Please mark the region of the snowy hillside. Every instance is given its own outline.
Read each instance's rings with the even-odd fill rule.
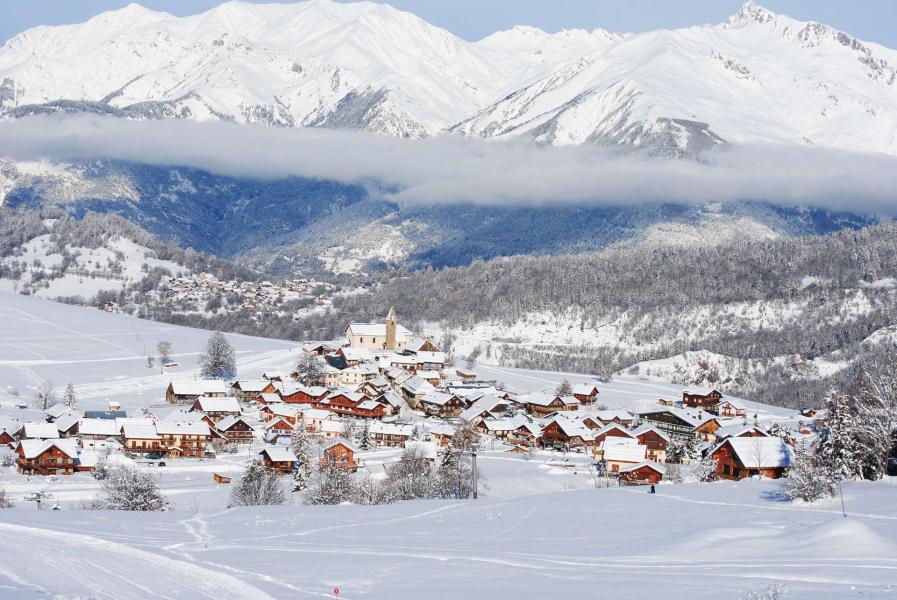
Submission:
[[[83,24],[29,29],[10,40],[0,51],[0,109],[8,117],[55,111],[88,111],[134,118],[222,119],[282,126],[341,127],[414,138],[450,130],[466,135],[488,137],[524,136],[555,145],[593,143],[636,147],[658,155],[687,156],[719,143],[764,142],[813,145],[858,151],[897,154],[897,52],[816,23],[799,22],[749,2],[723,24],[631,34],[576,30],[548,33],[532,27],[516,27],[471,44],[406,12],[378,3],[342,3],[314,0],[298,4],[268,5],[228,2],[202,14],[181,18],[135,5],[98,15]]]

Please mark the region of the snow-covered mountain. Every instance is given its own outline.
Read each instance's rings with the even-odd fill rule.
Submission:
[[[446,131],[481,137],[525,136],[550,145],[593,143],[638,147],[654,154],[683,156],[720,143],[764,142],[810,144],[849,150],[897,154],[897,51],[859,40],[825,25],[795,21],[750,2],[723,24],[631,34],[575,30],[550,34],[532,27],[517,27],[472,43],[387,5],[367,2],[348,4],[316,0],[290,5],[264,5],[230,2],[198,15],[180,18],[133,4],[121,10],[103,13],[82,24],[29,29],[8,41],[0,51],[0,112],[9,117],[52,111],[92,111],[139,118],[223,119],[286,126],[344,127],[406,137],[430,136]]]

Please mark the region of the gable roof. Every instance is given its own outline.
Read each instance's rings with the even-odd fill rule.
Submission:
[[[78,448],[75,440],[71,439],[40,440],[38,439],[28,439],[19,441],[19,446],[22,450],[25,458],[30,459],[36,458],[52,447],[56,447],[66,455],[71,458],[76,458],[78,454]]]
[[[255,392],[260,393],[268,386],[271,385],[271,381],[266,379],[259,379],[257,380],[238,380],[233,384],[232,388],[238,388],[243,391],[249,393]]]
[[[170,385],[175,395],[200,396],[213,393],[218,394],[225,394],[229,391],[226,382],[219,380],[201,380],[191,381],[171,381]]]
[[[647,432],[652,431],[657,435],[668,442],[671,441],[670,437],[664,432],[656,426],[647,423],[641,425],[634,430],[631,431],[631,434],[637,438],[638,437]]]
[[[272,462],[295,462],[297,459],[293,452],[288,448],[284,446],[266,446],[263,450],[259,452],[259,455],[266,454]]]
[[[210,428],[205,422],[201,421],[157,421],[155,425],[158,435],[192,435],[209,436],[210,432]]]
[[[634,471],[644,467],[647,467],[663,475],[666,475],[666,468],[663,466],[653,461],[649,461],[645,460],[632,465],[621,467],[618,472],[623,473]]]
[[[786,468],[791,466],[793,459],[793,450],[780,437],[733,437],[727,439],[715,448],[712,453],[716,453],[722,446],[729,445],[740,462],[747,468]]]
[[[23,426],[25,438],[34,439],[55,439],[60,437],[59,432],[56,425],[52,423],[40,422],[26,422]]]
[[[347,332],[351,330],[352,335],[367,336],[371,336],[386,337],[386,323],[350,323],[345,330]],[[413,333],[403,326],[396,324],[396,337],[406,337],[413,338]]]
[[[644,461],[646,454],[646,447],[639,444],[637,440],[631,438],[607,437],[601,444],[604,460],[626,462],[639,462]]]
[[[199,405],[201,411],[206,412],[223,412],[240,413],[240,408],[239,403],[235,397],[207,397],[201,396],[196,401]]]
[[[120,427],[117,426],[116,420],[112,419],[96,418],[82,418],[79,423],[79,435],[86,435],[115,436],[120,432]]]
[[[226,431],[232,427],[239,422],[242,422],[248,426],[251,431],[255,429],[249,421],[243,417],[239,416],[230,415],[218,421],[216,428],[220,431]]]

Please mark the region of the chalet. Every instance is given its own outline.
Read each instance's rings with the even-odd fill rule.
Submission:
[[[717,444],[730,438],[737,437],[769,437],[769,433],[754,425],[746,425],[741,424],[737,425],[729,425],[724,427],[720,427],[715,433],[716,441]]]
[[[542,443],[542,434],[543,430],[541,426],[535,423],[528,421],[524,421],[515,429],[511,432],[506,441],[525,447],[532,447]]]
[[[72,437],[77,435],[79,424],[81,419],[80,415],[73,412],[67,412],[54,420],[53,425],[55,426],[60,437]]]
[[[301,421],[305,426],[307,432],[315,433],[323,431],[325,423],[337,422],[338,418],[336,414],[326,410],[308,408],[302,411],[301,416]]]
[[[394,447],[403,447],[405,442],[411,438],[417,428],[412,424],[389,423],[385,423],[381,421],[373,421],[370,426],[369,431],[371,437],[379,446]]]
[[[541,437],[542,445],[546,447],[550,446],[555,448],[591,446],[596,443],[595,433],[581,424],[570,420],[564,417],[558,416],[542,428],[541,433]]]
[[[336,351],[342,346],[335,342],[310,342],[305,344],[304,343],[302,350],[307,353],[317,356],[323,356]]]
[[[334,420],[326,420],[321,423],[320,429],[317,434],[329,439],[344,437],[346,433],[346,423],[340,420],[332,419]]]
[[[422,399],[427,395],[435,391],[435,388],[428,382],[415,376],[406,380],[400,387],[400,391],[403,397],[412,408],[419,408]]]
[[[10,447],[14,447],[16,443],[16,438],[13,432],[5,428],[0,428],[0,445],[4,445]]]
[[[398,414],[402,407],[406,405],[405,401],[397,393],[390,389],[388,389],[374,398],[374,401],[384,405],[384,416],[390,416]]]
[[[356,449],[351,443],[344,439],[338,439],[325,446],[322,451],[322,456],[320,460],[322,466],[330,465],[353,472],[357,471],[359,465],[355,459]]]
[[[284,402],[290,404],[313,404],[319,402],[330,395],[332,393],[328,388],[319,386],[297,386],[282,386],[278,389]]]
[[[610,410],[602,410],[595,412],[595,417],[602,422],[603,425],[607,425],[611,423],[615,423],[627,428],[631,428],[635,422],[635,417],[629,411],[621,409],[612,409]]]
[[[263,406],[271,404],[280,404],[284,402],[280,394],[276,392],[270,393],[261,393],[254,399],[259,406]]]
[[[380,368],[386,371],[393,369],[401,369],[413,374],[417,371],[418,365],[416,358],[412,354],[397,353],[392,352],[377,357],[377,362]]]
[[[234,383],[231,388],[232,394],[238,401],[247,402],[256,399],[260,394],[267,393],[271,393],[275,392],[275,385],[269,380],[262,379],[258,380],[239,380]]]
[[[673,408],[664,408],[640,413],[639,414],[640,421],[649,423],[655,426],[671,437],[677,437],[683,439],[687,439],[694,436],[694,430],[699,424],[698,419],[685,412],[684,410]]]
[[[322,400],[314,405],[317,408],[330,411],[338,414],[356,418],[382,418],[385,414],[386,410],[385,406],[373,400],[369,399],[363,394],[356,392],[338,392]]]
[[[334,364],[337,368],[343,368],[356,366],[362,363],[368,363],[373,361],[374,355],[372,351],[365,347],[340,347],[332,356],[339,358],[342,365]]]
[[[444,369],[446,361],[446,357],[444,352],[436,351],[419,351],[414,353],[415,366],[417,370],[431,370],[438,373]]]
[[[708,390],[695,390],[694,392],[688,391],[683,392],[682,402],[685,407],[705,409],[709,410],[715,407],[720,402],[722,395],[718,390],[714,389]]]
[[[351,347],[363,347],[372,350],[398,350],[406,348],[414,339],[414,335],[406,328],[397,324],[395,311],[391,307],[384,323],[350,323],[344,331]]]
[[[416,353],[421,352],[436,352],[440,349],[428,339],[416,337],[407,345],[406,349]]]
[[[746,416],[746,407],[739,401],[731,399],[727,399],[719,402],[716,406],[717,413],[722,417],[742,417]]]
[[[512,433],[516,429],[525,421],[525,418],[522,417],[518,418],[485,419],[476,424],[476,429],[481,432],[503,440],[508,438]]]
[[[385,376],[395,390],[399,391],[402,385],[409,379],[413,377],[412,373],[404,369],[398,368],[392,368],[385,371]]]
[[[161,437],[157,432],[155,425],[151,421],[143,424],[131,423],[126,423],[121,426],[120,435],[123,448],[127,451],[131,453],[143,454],[151,452],[160,452],[164,450]]]
[[[55,424],[44,422],[27,422],[22,425],[20,439],[57,439],[61,437]]]
[[[710,454],[717,463],[717,475],[724,479],[738,480],[758,474],[763,477],[776,479],[783,476],[786,470],[791,466],[793,458],[793,451],[780,437],[731,437],[719,444]]]
[[[636,429],[632,433],[641,445],[645,446],[647,460],[665,464],[666,460],[667,451],[671,442],[671,438],[661,430],[655,426],[649,424],[645,424]]]
[[[618,472],[623,468],[638,464],[644,461],[646,457],[646,448],[638,443],[637,439],[617,437],[607,437],[597,448],[595,455],[597,459],[604,461],[606,471],[614,473]]]
[[[16,448],[17,459],[16,463],[20,473],[30,475],[71,475],[75,471],[78,452],[76,442],[69,439],[64,440],[54,439],[49,440],[27,439],[19,442]]]
[[[692,431],[695,436],[704,441],[715,444],[717,440],[717,431],[721,429],[722,425],[719,419],[715,417],[708,417],[697,424]]]
[[[290,437],[297,425],[290,422],[286,419],[282,417],[277,417],[272,419],[265,424],[265,440],[270,443],[276,443],[280,437]]]
[[[600,429],[606,425],[596,417],[598,416],[586,415],[580,419],[580,422],[586,427],[592,430]]]
[[[197,381],[176,381],[170,382],[166,392],[166,402],[173,404],[191,404],[201,397],[226,397],[229,391],[227,384],[223,381],[219,380],[199,380]]]
[[[465,408],[465,404],[457,395],[433,391],[422,398],[420,402],[422,408],[427,414],[444,418],[458,418]]]
[[[83,444],[85,440],[105,440],[109,438],[118,436],[120,433],[120,426],[116,420],[89,418],[82,418],[79,423],[78,436],[82,441]]]
[[[222,475],[218,473],[213,473],[212,476],[213,481],[218,484],[230,484],[232,480],[232,477]]]
[[[660,482],[666,473],[666,469],[660,464],[649,460],[623,467],[618,470],[620,482],[627,485],[641,485],[656,484]]]
[[[574,396],[544,396],[536,394],[529,396],[525,399],[526,410],[531,414],[539,416],[543,416],[562,411],[570,411],[579,409],[579,402]]]
[[[303,418],[304,414],[311,405],[298,405],[274,404],[264,406],[260,411],[263,421],[267,422],[278,417],[282,417],[294,424]]]
[[[268,446],[258,453],[264,467],[276,475],[280,476],[292,473],[297,459],[293,452],[287,448],[282,446]]]
[[[217,429],[225,438],[228,444],[247,444],[251,442],[253,438],[254,428],[243,416],[230,416],[224,418],[217,423]]]
[[[612,422],[593,432],[594,445],[599,445],[608,438],[624,438],[635,439],[635,437],[631,431],[619,424]]]
[[[459,416],[461,420],[476,425],[486,419],[495,419],[500,418],[503,413],[501,412],[493,412],[481,405],[476,404],[461,412]]]
[[[228,397],[207,397],[203,396],[196,399],[191,410],[205,413],[210,418],[217,423],[220,420],[228,416],[239,416],[241,413],[241,409],[236,398],[232,396]]]
[[[434,386],[437,386],[441,380],[441,377],[439,372],[435,370],[424,370],[420,369],[416,371],[417,376],[427,382]]]
[[[157,421],[155,425],[157,433],[161,440],[161,444],[166,454],[187,457],[204,457],[206,452],[206,444],[210,436],[210,427],[202,420],[193,422],[181,421]]]
[[[459,369],[456,369],[455,372],[457,376],[462,380],[466,382],[471,382],[477,379],[476,373]]]
[[[455,428],[449,424],[443,423],[428,423],[426,428],[431,441],[435,443],[437,447],[441,448],[446,447],[450,444],[455,432]]]
[[[58,402],[47,408],[44,412],[48,422],[54,422],[58,418],[72,411],[68,405]]]
[[[817,411],[815,409],[811,408],[805,408],[800,411],[801,415],[808,418],[812,418],[816,415]]]
[[[592,404],[597,400],[599,392],[598,388],[593,384],[585,383],[574,385],[572,391],[573,396],[583,404]]]

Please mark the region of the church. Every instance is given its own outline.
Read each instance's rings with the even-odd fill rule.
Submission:
[[[414,334],[403,326],[397,324],[395,309],[391,307],[384,323],[351,323],[346,327],[345,334],[348,339],[350,348],[366,348],[373,351],[386,350],[408,350],[414,339]]]

